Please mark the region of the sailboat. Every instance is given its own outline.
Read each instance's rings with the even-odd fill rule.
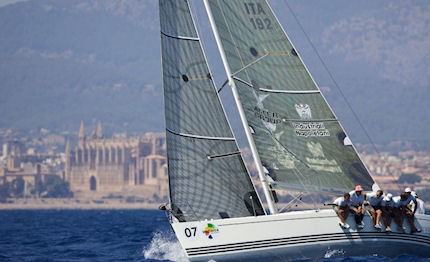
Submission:
[[[430,258],[430,216],[417,214],[415,224],[423,231],[415,234],[404,233],[392,226],[393,232],[376,231],[368,215],[365,216],[363,229],[356,228],[351,215],[348,221],[352,228],[342,229],[335,210],[318,208],[302,211],[278,212],[274,189],[337,195],[349,191],[359,184],[368,192],[379,189],[361,160],[354,147],[269,6],[265,0],[203,0],[240,117],[258,173],[268,207],[266,211],[250,177],[219,97],[220,89],[216,89],[187,0],[160,0],[159,5],[168,166],[170,198],[168,209],[170,223],[188,258],[192,261],[286,261],[301,259],[317,259],[333,252],[341,256],[378,254],[391,257],[406,253]]]

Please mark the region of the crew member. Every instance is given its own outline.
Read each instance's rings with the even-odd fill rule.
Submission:
[[[378,192],[374,192],[368,193],[366,194],[366,198],[370,206],[369,210],[374,224],[374,227],[379,230],[382,229],[380,222],[382,214],[381,206],[383,198],[383,191],[381,190],[376,191]]]
[[[339,224],[342,228],[347,229],[350,227],[346,222],[346,220],[349,215],[349,211],[350,205],[349,207],[350,201],[350,197],[349,193],[345,193],[342,197],[337,198],[333,203],[334,204],[337,206],[337,213],[339,218],[341,222]]]
[[[415,197],[411,194],[412,190],[410,188],[406,188],[402,194],[400,196],[400,212],[402,217],[406,217],[409,223],[411,231],[411,233],[420,232],[422,231],[420,230],[419,230],[415,227],[414,222],[415,215],[417,208],[417,201]],[[412,202],[411,201],[415,204],[412,211],[410,207],[407,206]]]
[[[363,191],[362,187],[358,184],[355,188],[355,190],[350,192],[350,204],[352,212],[354,215],[355,221],[358,229],[360,229],[364,228],[364,223],[362,222],[364,215],[365,211],[363,207],[363,203],[365,199],[365,197],[362,191]]]
[[[388,193],[383,199],[381,203],[383,219],[384,219],[385,230],[386,232],[390,232],[392,231],[391,226],[392,219],[395,219],[394,220],[397,225],[399,229],[403,231],[403,229],[400,217],[399,206],[399,198],[398,201],[394,201],[393,197],[391,193]]]

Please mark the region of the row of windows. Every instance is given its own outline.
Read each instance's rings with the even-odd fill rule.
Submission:
[[[122,164],[124,160],[127,156],[125,154],[129,152],[123,152],[122,148],[117,150],[113,149],[109,150],[110,149],[104,151],[102,150],[98,150],[99,163],[113,163]],[[94,166],[97,156],[97,150],[81,150],[77,149],[75,159],[77,164],[84,163],[89,163],[87,162],[93,163],[94,161]]]

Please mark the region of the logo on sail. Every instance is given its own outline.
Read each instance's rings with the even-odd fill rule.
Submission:
[[[312,157],[306,157],[306,161],[308,162],[308,166],[315,170],[320,171],[324,171],[334,173],[340,173],[343,171],[334,159],[329,160],[326,156],[325,156],[322,145],[319,143],[310,141],[306,145],[312,155]]]
[[[296,135],[296,136],[309,137],[326,137],[330,136],[330,132],[326,128],[323,122],[293,122],[292,125],[295,131]]]
[[[295,108],[297,112],[302,120],[310,120],[312,118],[311,111],[311,110],[308,104],[295,104]]]
[[[316,157],[325,158],[324,151],[323,153],[322,145],[319,143],[310,142],[306,144],[309,150],[312,154],[312,155]]]
[[[203,232],[209,239],[213,239],[213,234],[218,233],[219,231],[213,224],[209,223],[208,223]]]
[[[305,121],[307,122],[292,122],[291,124],[295,131],[296,136],[307,137],[325,137],[330,136],[330,132],[326,128],[323,122]],[[295,108],[302,121],[303,120],[312,120],[312,115],[310,107],[308,104],[295,104]]]
[[[265,122],[272,124],[276,124],[274,125],[281,123],[281,119],[279,115],[279,113],[266,110],[264,108],[260,108],[257,106],[255,106],[254,109],[254,116],[264,121]]]

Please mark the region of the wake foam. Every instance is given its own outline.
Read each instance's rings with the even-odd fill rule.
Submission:
[[[333,250],[329,250],[325,253],[324,258],[330,258],[335,257],[340,255],[341,256],[345,254],[345,252],[343,250],[339,249],[335,249]]]
[[[149,245],[144,248],[143,252],[145,259],[160,260],[167,260],[175,262],[189,262],[184,251],[181,246],[177,239],[169,232],[155,232]]]

